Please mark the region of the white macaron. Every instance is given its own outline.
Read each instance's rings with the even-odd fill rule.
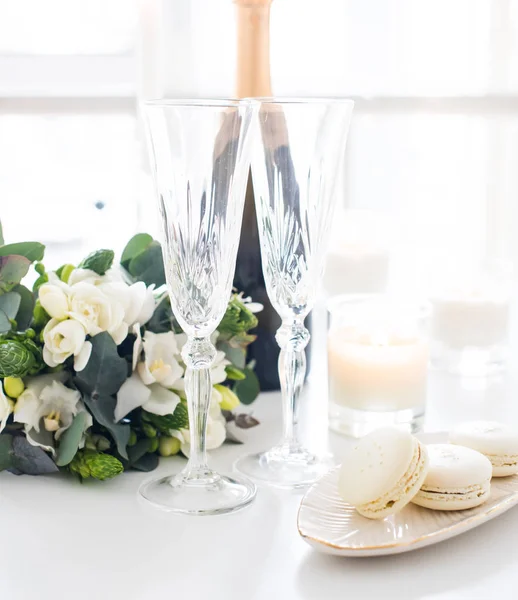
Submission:
[[[340,472],[338,488],[342,497],[347,503],[352,504],[361,515],[371,519],[381,519],[400,510],[407,505],[418,491],[427,473],[428,461],[425,446],[409,433],[393,428],[385,428],[376,430],[360,439],[357,445],[345,456]]]
[[[470,421],[458,425],[450,434],[450,443],[471,448],[485,455],[492,464],[494,477],[501,477],[513,475],[518,473],[518,430],[504,424],[492,421]]]
[[[450,444],[429,444],[427,448],[429,459],[429,470],[420,490],[411,501],[417,505],[436,510],[460,510],[472,508],[478,506],[487,500],[490,494],[490,481],[492,474],[492,467],[490,461],[482,454],[469,448]]]

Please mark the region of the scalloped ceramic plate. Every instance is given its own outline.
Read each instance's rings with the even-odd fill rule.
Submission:
[[[491,495],[487,502],[477,508],[461,511],[434,511],[410,504],[397,514],[382,520],[370,520],[359,515],[351,505],[345,503],[340,497],[337,489],[338,469],[334,469],[311,487],[302,499],[298,515],[298,530],[303,539],[316,550],[330,554],[349,557],[366,557],[401,553],[414,550],[446,540],[476,527],[504,513],[518,503],[518,475],[505,478],[492,478]],[[446,443],[447,432],[424,434],[418,436],[424,443]]]

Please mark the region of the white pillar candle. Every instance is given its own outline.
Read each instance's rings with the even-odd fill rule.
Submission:
[[[324,279],[324,288],[330,296],[359,293],[380,293],[385,291],[387,285],[389,264],[389,253],[387,249],[367,244],[343,243],[331,249],[328,254]]]
[[[510,304],[508,295],[494,290],[474,287],[470,289],[454,290],[432,299],[433,312],[432,321],[432,336],[434,340],[442,343],[452,348],[462,348],[467,346],[484,348],[506,343],[509,325],[509,312]]]
[[[424,406],[426,397],[427,368],[428,360],[428,343],[417,335],[406,335],[395,332],[374,332],[354,327],[346,327],[341,329],[331,330],[328,337],[328,367],[330,403],[357,410],[372,411],[395,411]]]

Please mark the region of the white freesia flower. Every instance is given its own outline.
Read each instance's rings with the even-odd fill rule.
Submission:
[[[165,388],[161,385],[156,383],[149,386],[145,385],[141,379],[138,373],[133,373],[133,375],[124,382],[117,394],[117,402],[115,410],[115,422],[119,421],[133,410],[140,407],[149,412],[161,416],[173,414],[180,401],[180,397],[172,391]]]
[[[140,324],[136,322],[132,327],[131,331],[136,337],[133,348],[132,359],[132,370],[135,371],[141,355],[143,348],[142,335],[141,337]]]
[[[112,267],[102,276],[98,274],[94,271],[89,269],[77,268],[72,271],[68,280],[68,284],[71,286],[81,282],[85,282],[94,285],[100,285],[105,283],[123,281],[122,275],[120,271],[117,267]]]
[[[71,319],[63,321],[53,318],[48,322],[43,331],[44,346],[43,351],[43,359],[48,366],[53,367],[63,363],[67,358],[73,355],[75,357],[74,364],[75,371],[81,371],[86,365],[91,354],[92,346],[90,342],[85,341],[86,332],[84,326],[79,322]]]
[[[125,310],[125,320],[130,326],[137,322],[141,325],[145,325],[153,315],[156,306],[153,292],[155,286],[153,285],[146,287],[145,282],[139,281],[127,287],[128,304]]]
[[[224,382],[227,378],[225,367],[232,363],[227,359],[225,357],[225,353],[221,351],[217,351],[216,356],[212,365],[211,370],[212,384],[216,384]]]
[[[125,339],[128,333],[128,326],[124,320],[124,313],[123,302],[119,302],[113,295],[108,296],[97,286],[90,283],[80,282],[71,287],[69,316],[83,325],[87,334],[94,336],[103,331],[108,331],[118,346]]]
[[[0,381],[0,432],[5,428],[8,418],[12,410],[12,403],[7,397],[4,393],[2,384]]]
[[[43,284],[39,289],[38,294],[39,300],[41,305],[52,318],[61,319],[59,320],[65,319],[69,310],[69,301],[67,293],[69,287],[64,284],[56,282]]]
[[[17,400],[14,412],[14,421],[25,424],[25,431],[28,441],[35,446],[40,446],[49,451],[54,452],[54,446],[53,439],[58,440],[64,431],[70,427],[75,416],[80,412],[86,412],[79,392],[66,387],[62,382],[66,374],[60,373],[31,378],[27,383],[26,388]],[[92,426],[92,417],[88,412],[85,426],[85,430]]]
[[[214,361],[211,367],[211,372],[212,384],[223,383],[227,377],[225,367],[232,363],[225,358],[225,353],[221,351],[217,351]],[[178,354],[180,359],[182,349],[188,339],[185,333],[175,334],[176,343],[178,348]],[[184,380],[182,379],[175,385],[175,389],[181,390],[185,390]],[[215,345],[220,332],[216,331],[211,336],[211,343]]]
[[[139,363],[137,369],[144,384],[149,385],[155,383],[159,383],[165,387],[176,387],[175,385],[182,376],[184,372],[183,368],[179,363],[176,357],[179,353],[174,332],[170,332],[159,334],[155,334],[147,330],[144,335],[143,344],[145,355],[145,361]]]

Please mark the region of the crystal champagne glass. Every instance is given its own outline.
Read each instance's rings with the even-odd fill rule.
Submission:
[[[220,475],[207,466],[206,445],[207,418],[212,391],[210,368],[217,353],[210,337],[223,317],[230,297],[240,233],[246,183],[250,166],[252,116],[257,106],[252,102],[205,100],[161,100],[146,103],[144,108],[149,136],[151,160],[163,231],[163,251],[166,276],[173,313],[189,339],[181,351],[186,366],[185,385],[189,415],[190,455],[187,465],[180,473],[145,483],[140,487],[140,494],[153,505],[168,511],[201,515],[227,513],[243,507],[252,501],[256,492],[254,484],[245,478]]]
[[[252,158],[252,171],[261,247],[262,263],[269,298],[283,321],[275,337],[281,349],[279,364],[283,406],[284,434],[278,445],[265,452],[240,458],[236,463],[237,470],[261,482],[279,487],[294,488],[309,485],[331,466],[329,458],[314,455],[301,444],[298,432],[299,396],[305,379],[306,365],[305,349],[310,336],[303,322],[313,306],[318,285],[324,266],[324,259],[334,207],[340,200],[335,193],[337,180],[342,164],[353,102],[349,100],[311,99],[272,99],[261,99],[258,115],[261,137],[256,139],[256,150]]]

